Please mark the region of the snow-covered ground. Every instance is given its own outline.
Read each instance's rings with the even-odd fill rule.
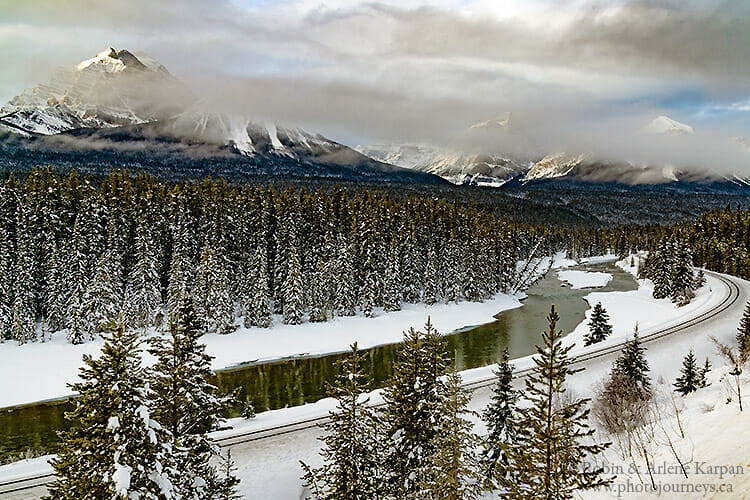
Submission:
[[[583,493],[582,498],[586,500],[617,498],[633,499],[652,498],[681,500],[693,498],[718,499],[734,499],[747,498],[750,491],[750,466],[747,459],[750,454],[750,428],[748,424],[747,411],[740,413],[735,395],[732,402],[727,401],[734,378],[727,375],[728,368],[717,362],[708,379],[711,385],[683,398],[673,392],[673,378],[660,377],[655,386],[656,398],[660,398],[661,418],[653,427],[649,426],[648,445],[649,460],[653,465],[653,484],[648,473],[643,456],[634,453],[634,459],[624,458],[620,447],[614,444],[605,452],[605,459],[598,464],[611,474],[617,476],[611,487]],[[750,391],[750,383],[743,377],[743,391]],[[682,358],[675,356],[673,363],[679,365]],[[683,474],[679,461],[684,464],[687,477]],[[678,457],[670,450],[670,441]],[[616,440],[603,434],[601,438]]]
[[[687,480],[678,474],[661,474],[657,479],[662,485],[685,482],[720,484],[732,482],[733,493],[708,494],[704,498],[742,498],[735,493],[750,489],[750,465],[744,464],[744,475],[735,475],[730,478],[700,473],[706,470],[706,466],[741,465],[750,445],[745,417],[739,414],[736,404],[725,404],[727,387],[719,378],[725,369],[708,337],[714,335],[724,342],[732,340],[745,303],[750,293],[750,282],[735,279],[741,286],[741,297],[733,307],[715,319],[654,342],[647,344],[647,357],[650,364],[652,377],[660,393],[665,394],[671,390],[671,384],[679,373],[682,358],[692,347],[700,363],[708,356],[716,369],[710,374],[711,386],[685,398],[677,398],[678,408],[684,404],[679,416],[687,436],[683,439],[670,435],[682,459],[690,459],[693,471]],[[238,466],[238,473],[242,479],[241,492],[245,498],[284,499],[302,498],[299,459],[313,465],[319,464],[320,429],[312,428],[241,445],[232,448],[232,456]],[[614,330],[609,342],[616,342],[631,333],[636,321],[643,335],[710,308],[723,298],[723,285],[709,276],[706,286],[698,291],[696,299],[689,306],[677,308],[667,300],[658,301],[650,297],[651,287],[649,281],[639,281],[640,289],[629,292],[594,292],[585,297],[591,305],[601,301],[610,314]],[[261,413],[252,422],[234,418],[230,423],[235,429],[256,430],[325,414],[336,405],[332,399],[324,399],[313,404]],[[576,394],[589,396],[610,369],[614,355],[589,362],[586,370],[570,378],[570,387]],[[636,475],[627,473],[629,464],[620,459],[616,449],[610,448],[606,454],[612,468],[626,470],[616,479],[615,488],[637,489],[641,483]],[[37,472],[50,471],[43,458],[0,467],[0,478],[16,477]],[[671,453],[663,443],[667,439],[660,435],[653,440],[654,457],[659,465],[675,463]],[[471,405],[474,409],[481,410],[489,402],[489,388],[481,388],[475,391]],[[464,371],[462,375],[466,382],[487,377],[494,366]],[[585,499],[618,498],[616,489],[611,492],[589,492],[584,495]],[[580,340],[586,329],[587,319],[568,336],[566,341]],[[660,498],[692,498],[691,494],[666,492],[663,485]],[[654,493],[624,493],[623,498],[653,498]],[[531,365],[531,356],[514,361],[517,370]],[[668,416],[663,419],[664,428],[674,429],[675,419]],[[618,263],[621,268],[636,273],[627,259]],[[370,395],[375,402],[381,397],[377,391]],[[222,431],[217,437],[228,435],[234,431]],[[746,384],[745,391],[750,391],[750,384]],[[483,430],[480,422],[476,431]]]
[[[612,279],[612,275],[608,273],[571,270],[561,270],[557,272],[558,279],[569,284],[572,289],[593,288],[598,288],[606,286]]]

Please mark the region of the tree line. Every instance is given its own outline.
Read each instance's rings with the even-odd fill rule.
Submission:
[[[352,193],[334,187],[330,191],[278,190],[257,186],[232,186],[220,179],[169,184],[145,175],[115,169],[97,185],[73,171],[64,178],[48,168],[37,168],[21,183],[11,176],[0,187],[0,337],[21,342],[44,341],[51,332],[66,330],[69,342],[80,343],[99,335],[112,317],[122,311],[125,326],[142,330],[163,326],[182,297],[190,296],[203,330],[227,334],[239,325],[268,327],[277,313],[284,323],[295,324],[357,314],[372,315],[375,309],[399,310],[402,303],[479,300],[523,286],[530,267],[519,270],[515,264],[548,254],[562,243],[559,235],[547,228],[515,224],[477,209],[427,198],[396,199],[365,190]]]

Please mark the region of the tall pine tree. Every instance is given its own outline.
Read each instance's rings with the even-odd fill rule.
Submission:
[[[254,327],[269,328],[272,322],[272,312],[270,306],[270,292],[268,284],[266,253],[263,244],[258,244],[252,259],[248,261],[248,265],[244,287],[244,302],[245,308],[244,327]]]
[[[216,236],[206,240],[201,257],[201,262],[198,268],[195,293],[193,297],[195,311],[205,331],[214,332],[222,334],[230,333],[234,327],[234,305],[230,295],[226,264],[218,239]]]
[[[160,281],[157,271],[158,264],[153,249],[154,244],[144,221],[140,221],[136,230],[135,247],[135,263],[130,273],[126,295],[126,310],[129,316],[129,321],[133,326],[144,330],[155,324],[154,319],[161,303]]]
[[[420,497],[426,500],[438,499],[453,500],[471,500],[479,498],[483,489],[485,477],[485,470],[479,455],[481,440],[473,430],[474,424],[471,418],[478,416],[467,408],[471,398],[470,393],[461,387],[461,377],[454,371],[448,375],[439,409],[439,420],[438,431],[435,437],[435,449],[427,462],[421,485]]]
[[[681,370],[681,376],[679,376],[674,384],[676,393],[677,391],[684,396],[697,390],[701,385],[700,369],[697,364],[697,362],[692,350],[691,348],[689,352],[685,357],[683,361],[683,366]]]
[[[497,369],[494,374],[497,378],[490,397],[490,401],[483,413],[483,419],[487,428],[487,433],[484,444],[484,455],[485,469],[489,479],[493,478],[496,469],[502,469],[508,466],[508,461],[504,450],[507,445],[516,441],[517,437],[516,421],[517,417],[517,403],[520,393],[512,387],[513,371],[509,361],[509,352],[507,348],[504,350]],[[505,475],[501,470],[498,475]]]
[[[296,325],[302,323],[303,319],[303,290],[301,268],[296,245],[289,249],[289,260],[283,288],[283,323],[288,324]]]
[[[575,490],[592,488],[610,483],[611,479],[603,478],[601,469],[588,469],[583,466],[585,460],[602,452],[609,444],[584,444],[595,431],[588,426],[588,399],[579,399],[568,402],[561,398],[566,390],[565,385],[567,377],[582,370],[571,368],[568,354],[573,346],[562,347],[562,330],[557,330],[556,325],[559,317],[553,305],[548,316],[549,330],[543,332],[543,346],[537,346],[534,371],[527,377],[525,395],[528,405],[521,409],[518,427],[520,440],[507,447],[510,466],[506,475],[497,478],[502,487],[501,497],[515,500],[536,499],[540,498],[560,500],[573,498]]]
[[[447,365],[444,341],[428,320],[423,333],[412,328],[404,333],[404,340],[400,347],[398,360],[394,365],[391,383],[383,392],[386,405],[384,417],[387,429],[386,439],[392,444],[386,457],[387,481],[390,494],[399,498],[414,496],[426,478],[425,473],[428,461],[436,449],[435,437],[438,432],[439,410],[444,385],[440,378],[444,373]]]
[[[650,399],[652,394],[651,381],[649,374],[649,366],[645,356],[645,349],[642,345],[640,340],[637,325],[633,334],[633,338],[627,341],[620,355],[614,363],[613,370],[625,376],[634,395],[635,394],[644,401]]]
[[[219,458],[218,451],[208,436],[208,432],[217,429],[223,421],[222,415],[229,407],[231,399],[217,395],[217,388],[207,381],[213,374],[210,368],[211,357],[205,353],[205,346],[199,339],[202,333],[190,300],[186,296],[170,320],[169,336],[152,337],[149,351],[157,360],[149,372],[150,385],[153,392],[150,407],[154,418],[169,434],[171,449],[171,472],[170,477],[177,498],[193,499],[214,498],[216,493],[224,489],[223,479],[211,461]],[[236,482],[232,477],[228,480]]]
[[[736,337],[738,344],[740,353],[750,354],[750,302],[748,302],[743,313]]]

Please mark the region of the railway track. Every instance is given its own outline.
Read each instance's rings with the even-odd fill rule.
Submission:
[[[656,331],[644,335],[640,338],[644,344],[654,342],[710,320],[714,318],[732,306],[740,299],[740,288],[734,281],[716,273],[705,271],[723,284],[729,292],[719,304],[693,318],[687,319]],[[218,437],[214,441],[222,448],[230,448],[243,444],[292,433],[320,426],[329,420],[328,415],[324,415],[256,430],[245,431],[229,436]],[[5,496],[44,486],[54,481],[54,474],[50,473],[31,475],[7,481],[0,482],[0,496]],[[625,341],[599,348],[590,348],[579,354],[571,357],[572,365],[579,365],[595,359],[610,356],[619,352],[622,348]],[[495,377],[490,376],[485,378],[465,383],[464,387],[473,391],[494,384]],[[533,371],[533,368],[526,368],[514,372],[514,378],[523,378]],[[382,406],[382,403],[374,406]]]

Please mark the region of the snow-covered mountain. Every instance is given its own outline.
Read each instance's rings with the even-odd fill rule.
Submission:
[[[380,161],[407,168],[440,176],[454,184],[488,186],[499,187],[522,174],[528,169],[532,162],[512,154],[497,153],[487,150],[486,144],[498,144],[493,150],[502,150],[503,146],[512,140],[517,143],[526,142],[522,129],[516,124],[510,113],[503,113],[497,117],[471,125],[459,139],[465,145],[461,147],[440,147],[424,144],[392,144],[358,145],[355,150]]]
[[[525,182],[542,179],[550,179],[564,177],[570,174],[579,166],[583,163],[586,157],[583,155],[573,155],[561,152],[546,156],[537,162],[533,163],[520,180]]]
[[[424,145],[397,144],[391,145],[357,146],[357,150],[376,159],[396,165],[438,175],[455,184],[468,184],[494,186],[548,185],[570,183],[614,183],[624,185],[658,185],[724,182],[745,186],[750,185],[747,180],[741,177],[681,170],[670,164],[658,165],[635,164],[625,161],[602,160],[590,153],[554,152],[533,160],[523,159],[504,154],[482,152],[481,146],[474,146],[471,152]],[[515,126],[508,113],[500,117],[478,123],[470,127],[468,133],[474,134],[480,131],[484,134],[482,144],[492,144],[493,134],[507,144],[508,134],[513,134],[512,139],[531,143],[526,132]],[[679,137],[695,134],[693,127],[662,115],[657,117],[639,131],[643,133],[664,137],[656,140],[672,141]],[[749,150],[748,141],[742,138],[735,138],[735,148]]]
[[[487,186],[501,186],[525,170],[525,165],[519,161],[502,155],[486,154],[473,154],[426,145],[396,144],[385,144],[381,145],[357,146],[355,149],[365,155],[380,161],[402,167],[433,174],[440,176],[454,184],[463,184]]]
[[[180,111],[193,100],[189,90],[176,79],[159,63],[143,54],[137,56],[129,51],[110,48],[73,67],[61,67],[56,70],[49,82],[27,89],[12,99],[0,109],[0,122],[8,128],[20,133],[50,135],[85,127],[95,128],[114,127],[148,122],[169,117]]]
[[[145,54],[110,48],[75,66],[57,69],[49,82],[27,89],[0,108],[0,131],[16,138],[5,141],[5,150],[25,150],[22,156],[11,151],[15,159],[22,157],[29,163],[44,161],[56,151],[66,154],[52,157],[97,164],[118,163],[129,165],[160,164],[179,165],[178,157],[199,161],[204,165],[219,163],[224,167],[229,163],[245,171],[251,164],[256,174],[379,179],[398,179],[422,182],[442,182],[439,178],[381,163],[321,135],[300,129],[257,120],[243,115],[213,112],[206,103],[198,102],[188,88],[170,74],[164,66]]]
[[[676,136],[690,134],[694,134],[695,130],[692,126],[679,122],[663,115],[660,115],[650,122],[644,129],[648,133],[660,135],[672,135]]]

